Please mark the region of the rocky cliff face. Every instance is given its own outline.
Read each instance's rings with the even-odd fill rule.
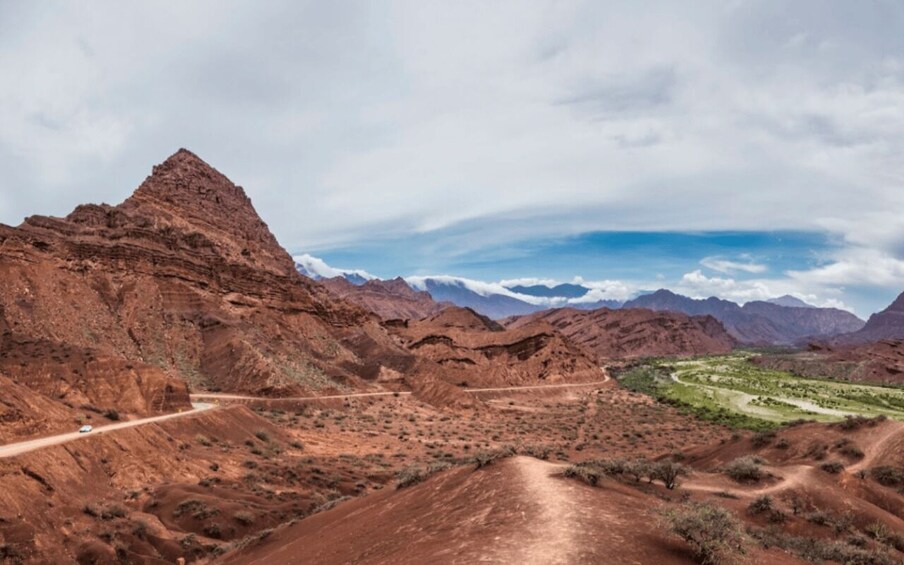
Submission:
[[[717,354],[731,352],[735,342],[719,321],[710,316],[689,316],[681,313],[634,309],[611,310],[604,308],[591,311],[564,308],[541,312],[507,321],[509,328],[516,328],[538,322],[546,322],[569,339],[594,353],[601,361],[606,360],[656,356]]]
[[[546,322],[526,323],[515,329],[505,329],[497,323],[467,308],[450,307],[427,319],[390,327],[392,331],[406,348],[418,357],[429,360],[441,367],[441,377],[452,384],[465,384],[470,387],[523,385],[541,382],[567,382],[600,380],[603,375],[590,354],[566,338]]]
[[[50,354],[46,372],[28,378],[30,386],[64,391],[59,398],[106,406],[108,394],[118,394],[120,405],[150,410],[167,409],[157,403],[164,391],[190,387],[267,394],[289,394],[320,390],[336,390],[359,381],[357,371],[363,364],[357,355],[340,344],[345,332],[376,323],[366,311],[334,297],[316,283],[297,274],[291,257],[280,247],[242,189],[188,151],[182,149],[156,168],[128,200],[117,206],[82,205],[65,218],[29,217],[18,229],[0,225],[0,327],[7,357],[23,354],[30,344],[61,351]],[[81,365],[70,360],[87,355],[94,360]]]
[[[435,302],[429,293],[412,289],[403,279],[383,280],[373,279],[358,285],[351,283],[346,277],[337,277],[329,279],[321,279],[320,282],[333,294],[374,313],[384,320],[405,319],[418,320],[436,313],[451,304]]]

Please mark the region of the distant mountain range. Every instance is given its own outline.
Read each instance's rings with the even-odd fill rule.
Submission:
[[[692,315],[710,315],[722,322],[728,332],[740,342],[751,344],[793,345],[803,340],[856,332],[864,326],[864,322],[849,312],[832,308],[817,308],[796,300],[790,302],[786,296],[770,302],[762,301],[752,301],[741,306],[733,302],[713,297],[702,300],[686,297],[661,288],[652,294],[643,295],[625,303],[623,308],[646,308],[651,310],[681,312]],[[783,304],[800,304],[804,306],[788,306]]]
[[[481,314],[499,320],[515,316],[523,316],[551,309],[568,307],[582,310],[643,308],[655,311],[677,312],[693,316],[711,316],[723,324],[727,332],[740,343],[758,345],[794,345],[810,340],[823,340],[860,331],[866,323],[849,312],[840,309],[815,307],[795,297],[786,295],[765,301],[753,301],[742,305],[719,298],[695,299],[662,289],[639,296],[626,302],[599,298],[599,292],[578,283],[547,285],[543,284],[491,283],[455,276],[417,276],[394,280],[391,285],[362,270],[332,268],[321,260],[309,255],[295,257],[297,270],[302,274],[318,280],[342,277],[351,284],[330,283],[335,292],[379,313],[385,319],[389,316],[404,318],[418,313],[429,314],[436,310],[423,300],[425,293],[434,300],[472,309]],[[893,312],[870,322],[873,327],[884,327],[897,314]],[[416,293],[400,292],[402,281]],[[399,302],[393,303],[393,295],[398,295]]]

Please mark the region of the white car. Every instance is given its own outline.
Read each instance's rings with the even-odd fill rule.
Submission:
[[[87,433],[92,431],[93,427],[90,425],[85,425],[78,429],[79,433]]]

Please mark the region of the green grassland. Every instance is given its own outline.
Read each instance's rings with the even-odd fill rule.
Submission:
[[[706,419],[734,427],[758,430],[769,429],[794,420],[837,421],[849,416],[886,416],[904,421],[904,388],[898,388],[801,377],[785,372],[763,368],[750,362],[750,353],[705,357],[682,360],[654,360],[625,372],[618,379],[625,388],[648,394]]]

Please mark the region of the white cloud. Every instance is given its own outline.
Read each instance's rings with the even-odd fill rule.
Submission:
[[[287,249],[321,250],[364,243],[388,234],[413,237],[437,229],[462,226],[471,234],[442,249],[446,256],[530,238],[556,237],[591,231],[829,230],[848,246],[832,264],[763,283],[769,291],[783,288],[828,296],[842,285],[900,286],[904,244],[904,68],[904,3],[865,4],[852,11],[847,1],[691,3],[563,3],[373,2],[353,8],[344,3],[235,0],[225,9],[215,1],[134,3],[98,0],[88,5],[46,2],[0,3],[0,75],[13,78],[0,86],[0,161],[7,181],[0,190],[0,222],[15,224],[30,213],[64,214],[83,201],[122,201],[156,163],[182,145],[190,148],[245,187],[261,214]],[[716,277],[683,284],[751,295],[766,291],[755,282]],[[767,272],[755,262],[714,256],[702,265],[724,275]]]
[[[561,283],[555,279],[527,277],[523,278],[507,279],[499,281],[499,284],[507,288],[511,288],[517,286],[545,286],[551,288],[556,286]]]
[[[403,279],[413,288],[419,290],[429,290],[428,281],[451,286],[459,286],[482,296],[500,295],[517,299],[530,304],[548,306],[564,303],[564,299],[556,300],[543,297],[530,296],[514,292],[499,283],[486,282],[468,278],[448,275],[432,275],[428,276],[408,276]]]
[[[850,248],[841,252],[836,256],[834,261],[826,265],[809,270],[787,272],[792,280],[805,284],[826,286],[831,285],[857,285],[883,287],[894,289],[900,289],[904,283],[904,261],[876,249],[862,248]]]
[[[842,292],[837,288],[792,279],[768,279],[738,280],[726,277],[708,277],[700,269],[685,274],[671,290],[690,297],[699,299],[714,296],[742,304],[750,301],[767,300],[785,295],[791,295],[815,306],[836,308],[854,312],[854,309],[837,296]]]
[[[700,261],[700,264],[712,270],[722,273],[727,274],[739,271],[750,273],[762,273],[768,270],[768,266],[748,260],[744,261],[734,261],[718,257],[706,257]]]
[[[321,259],[307,254],[302,254],[292,257],[296,264],[300,265],[309,273],[325,278],[331,278],[348,275],[356,275],[368,280],[378,278],[373,275],[363,270],[357,269],[345,269],[332,267]]]

